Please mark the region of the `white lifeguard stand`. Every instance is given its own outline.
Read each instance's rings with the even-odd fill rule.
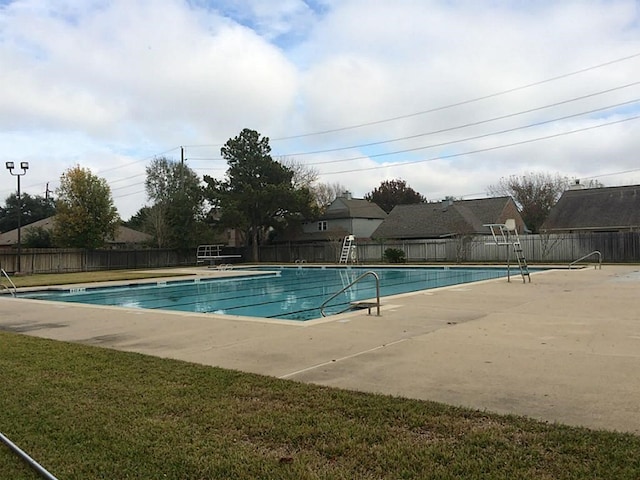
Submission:
[[[504,224],[485,224],[484,226],[489,227],[494,241],[486,243],[489,245],[506,246],[507,272],[508,281],[510,282],[510,253],[512,249],[515,255],[524,284],[528,278],[529,283],[531,280],[527,262],[523,252],[518,233],[516,223],[514,219],[507,219]]]
[[[355,244],[355,239],[354,235],[348,235],[344,237],[343,242],[341,253],[339,259],[339,264],[346,264],[350,262],[355,264],[357,261],[357,248]]]

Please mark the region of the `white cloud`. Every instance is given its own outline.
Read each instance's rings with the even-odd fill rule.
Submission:
[[[638,105],[481,138],[476,137],[639,98],[640,88],[636,86],[526,114],[462,128],[457,127],[558,102],[640,80],[640,56],[521,90],[517,88],[640,52],[639,6],[634,0],[543,2],[496,2],[401,0],[397,2],[354,0],[329,1],[203,0],[94,0],[15,0],[0,8],[0,74],[4,87],[0,92],[0,135],[6,160],[33,162],[24,184],[43,192],[45,181],[56,181],[65,169],[78,163],[102,174],[111,183],[121,215],[127,218],[146,202],[143,191],[145,159],[162,152],[179,159],[179,145],[184,145],[189,164],[200,174],[224,175],[224,162],[219,162],[219,145],[249,126],[272,138],[274,155],[293,154],[416,136],[397,142],[296,157],[304,162],[365,158],[317,166],[321,173],[361,169],[355,172],[322,176],[323,182],[339,181],[361,197],[384,180],[402,177],[416,190],[431,199],[484,192],[501,177],[541,169],[571,176],[602,176],[604,184],[640,183],[640,174],[608,175],[638,168],[634,161],[640,145],[636,120],[516,146],[442,159],[436,157],[478,151],[595,125],[638,112]],[[0,174],[0,198],[6,197],[14,188],[12,177]],[[376,154],[455,142],[459,142],[385,157]],[[331,132],[285,140],[277,139],[326,130]],[[392,163],[427,160],[404,166]]]

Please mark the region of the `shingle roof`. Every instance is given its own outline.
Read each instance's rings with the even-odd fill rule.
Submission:
[[[344,218],[356,218],[379,219],[383,219],[387,217],[386,212],[376,204],[363,199],[348,199],[343,197],[339,197],[333,202],[321,218],[321,219]]]
[[[640,229],[640,184],[631,186],[568,190],[564,192],[541,227],[541,231],[549,232],[563,230],[613,230]]]
[[[405,205],[398,205],[390,212],[388,216],[372,235],[373,238],[434,238],[462,234],[488,233],[490,231],[482,225],[490,223],[498,223],[503,212],[508,202],[512,201],[510,197],[497,197],[495,198],[455,201],[447,203],[443,202]]]
[[[115,238],[107,240],[106,244],[140,244],[149,242],[153,237],[145,233],[137,231],[121,225],[117,227]],[[42,228],[48,231],[52,230],[54,225],[54,217],[49,217],[21,227],[21,235],[24,242],[26,233],[32,228]],[[17,229],[0,234],[0,246],[11,246],[17,244]]]
[[[275,240],[277,242],[290,242],[288,241],[304,243],[306,242],[329,241],[338,239],[341,240],[350,233],[345,229],[341,227],[338,227],[331,230],[310,232],[306,233],[299,231],[286,231],[278,235]]]

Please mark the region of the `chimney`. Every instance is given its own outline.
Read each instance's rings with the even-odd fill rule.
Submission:
[[[453,200],[452,198],[445,198],[441,203],[441,207],[443,212],[446,212],[448,208],[449,207],[453,206],[454,201]]]
[[[575,179],[574,181],[575,182],[571,184],[569,188],[571,190],[580,190],[584,188],[585,187],[581,184],[579,179]]]

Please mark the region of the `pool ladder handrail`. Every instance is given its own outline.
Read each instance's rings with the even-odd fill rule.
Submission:
[[[58,479],[54,476],[28,454],[14,443],[10,439],[0,432],[0,441],[6,445],[9,449],[35,470],[40,477],[46,480],[56,480]]]
[[[2,288],[3,287],[10,291],[11,295],[15,297],[17,292],[17,288],[7,273],[4,269],[0,269],[0,271],[7,279],[13,288],[13,292],[8,286],[2,284]]]
[[[374,277],[376,284],[376,301],[375,305],[377,310],[377,316],[380,316],[380,282],[379,277],[377,273],[373,271],[368,271],[357,277],[357,278],[327,299],[322,304],[320,307],[320,312],[323,317],[327,316],[324,311],[327,304],[332,300],[341,294],[366,277],[370,275]],[[370,306],[369,311],[370,313]]]
[[[569,269],[571,269],[573,265],[577,264],[577,263],[590,257],[596,255],[598,256],[598,264],[594,265],[594,269],[601,269],[602,261],[602,256],[601,252],[596,250],[586,255],[585,255],[574,261],[569,264]]]

